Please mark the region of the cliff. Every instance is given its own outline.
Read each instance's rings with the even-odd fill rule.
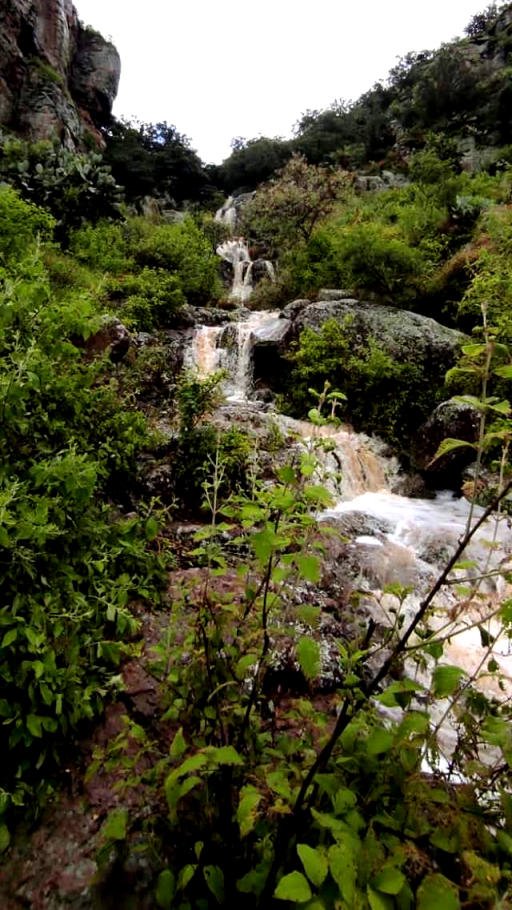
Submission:
[[[31,140],[47,139],[57,137],[68,147],[74,148],[92,143],[103,144],[99,128],[109,120],[120,78],[120,59],[116,48],[97,33],[81,24],[71,0],[0,0],[0,126]]]

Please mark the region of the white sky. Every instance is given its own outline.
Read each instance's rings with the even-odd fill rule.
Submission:
[[[410,51],[432,49],[461,34],[473,15],[487,7],[488,0],[342,0],[254,0],[248,3],[230,0],[75,0],[80,19],[112,39],[121,54],[122,68],[120,88],[114,109],[115,116],[148,122],[167,121],[188,137],[204,162],[219,162],[229,155],[232,137],[289,136],[294,124],[305,110],[325,108],[336,99],[354,100],[379,80],[384,80],[397,59]]]

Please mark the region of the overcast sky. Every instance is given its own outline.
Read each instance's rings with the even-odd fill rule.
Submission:
[[[378,80],[383,80],[398,58],[413,50],[433,49],[461,34],[473,15],[487,7],[487,0],[346,0],[259,0],[244,3],[226,0],[75,0],[80,19],[112,39],[121,54],[122,68],[120,88],[114,111],[116,116],[148,122],[167,121],[188,137],[204,162],[219,162],[229,155],[233,137],[289,136],[295,123],[306,109],[323,109],[337,99],[354,100]]]

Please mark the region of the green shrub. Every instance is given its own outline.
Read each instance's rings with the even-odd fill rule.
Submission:
[[[355,345],[353,335],[346,332],[343,325],[332,319],[324,323],[319,332],[308,329],[302,331],[298,347],[290,357],[292,370],[286,397],[294,412],[303,416],[311,406],[310,387],[319,388],[327,380],[347,396],[346,415],[357,429],[378,435],[395,445],[404,445],[412,432],[430,412],[436,399],[441,396],[440,390],[427,385],[422,369],[413,362],[400,363],[380,348],[377,339],[370,337]]]
[[[54,221],[50,215],[34,205],[24,202],[13,189],[5,185],[0,185],[0,264],[6,264],[19,258],[27,252],[28,248],[36,242],[37,238],[47,239],[51,236],[54,226]]]
[[[43,142],[32,144],[0,135],[0,179],[12,185],[27,200],[35,203],[50,212],[56,221],[56,235],[61,242],[67,243],[71,231],[87,221],[95,222],[103,218],[118,218],[121,199],[121,192],[107,167],[103,165],[101,156],[93,153],[79,153],[69,150],[58,144]]]
[[[208,303],[218,295],[220,288],[218,273],[218,260],[208,240],[192,219],[188,218],[183,222],[176,224],[164,224],[153,226],[146,223],[144,233],[131,251],[138,266],[156,269],[164,269],[179,276],[182,289],[188,302],[195,305]]]
[[[127,324],[133,324],[140,330],[146,331],[170,325],[173,318],[186,301],[179,277],[161,269],[144,268],[139,273],[119,277],[106,283],[106,292],[111,300],[118,300],[122,303],[121,316]]]

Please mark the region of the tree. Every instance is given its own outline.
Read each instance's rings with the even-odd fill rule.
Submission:
[[[351,178],[343,171],[309,164],[302,155],[293,155],[289,162],[278,172],[277,176],[259,189],[243,213],[246,232],[273,247],[281,250],[299,241],[308,242],[317,223],[331,211],[335,203],[349,186]]]
[[[207,194],[208,180],[199,156],[190,146],[189,139],[177,131],[176,127],[165,122],[135,125],[128,122],[115,122],[106,135],[105,162],[110,165],[114,177],[124,188],[128,200],[133,202],[148,196],[169,197],[176,205],[186,200],[199,201]]]

